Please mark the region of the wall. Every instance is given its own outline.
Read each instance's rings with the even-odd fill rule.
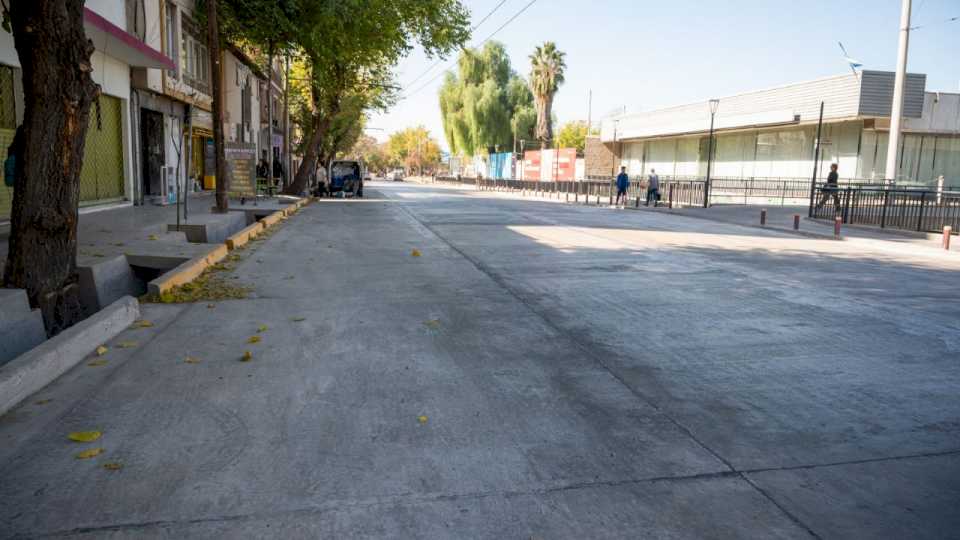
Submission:
[[[585,143],[584,157],[585,165],[585,174],[587,177],[596,176],[607,176],[611,175],[614,167],[614,155],[611,150],[611,147],[601,142],[599,137],[587,137]]]

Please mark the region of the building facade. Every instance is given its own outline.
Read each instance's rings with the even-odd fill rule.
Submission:
[[[85,144],[83,164],[80,177],[80,208],[114,203],[129,204],[134,196],[133,140],[136,132],[133,126],[130,111],[131,91],[130,68],[147,67],[165,68],[171,64],[158,50],[132,39],[126,30],[127,16],[124,3],[110,0],[88,0],[84,12],[84,25],[87,36],[93,42],[95,50],[91,57],[93,81],[100,86],[101,94],[91,109]],[[6,32],[0,32],[0,156],[4,159],[16,128],[23,120],[23,99],[22,74],[12,35]],[[13,196],[12,188],[0,185],[0,222],[8,220]]]
[[[948,185],[960,185],[960,94],[925,91],[926,75],[908,74],[906,84],[903,127],[896,179],[884,179],[894,75],[890,72],[864,71],[857,74],[848,74],[720,98],[714,120],[715,136],[710,175],[715,178],[810,178],[813,172],[821,101],[824,109],[817,177],[825,177],[832,163],[838,164],[841,178],[878,182],[893,180],[899,183],[934,185],[942,175]],[[646,174],[653,167],[660,175],[699,179],[706,175],[711,115],[708,103],[699,103],[646,112],[613,116],[602,121],[600,140],[614,154],[616,164],[626,166],[630,175]]]

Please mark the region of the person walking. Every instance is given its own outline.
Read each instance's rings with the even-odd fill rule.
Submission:
[[[651,173],[648,177],[647,186],[647,190],[645,206],[649,206],[652,199],[654,206],[656,209],[659,198],[659,178],[654,169],[651,169]]]
[[[822,189],[822,195],[820,200],[816,206],[818,209],[822,208],[827,201],[832,196],[834,203],[835,213],[839,214],[841,205],[840,204],[838,182],[838,164],[834,163],[830,167],[831,171],[828,175],[826,184]]]
[[[626,167],[622,166],[619,174],[616,178],[616,182],[617,192],[615,205],[619,205],[622,197],[624,206],[627,201],[626,195],[629,184],[629,178],[626,172]]]

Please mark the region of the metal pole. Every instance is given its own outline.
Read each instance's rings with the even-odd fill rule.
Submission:
[[[822,128],[822,124],[824,109],[824,102],[821,100],[816,142],[813,159],[813,171],[811,185],[809,207],[808,216],[812,218],[818,167],[818,162],[820,151],[820,147]]]
[[[704,188],[704,208],[709,207],[709,200],[710,182],[713,148],[713,137],[715,113],[711,110],[711,121],[708,139],[708,159],[705,183]]]
[[[193,189],[191,178],[189,174],[193,159],[192,131],[193,123],[193,116],[189,103],[184,106],[186,110],[185,114],[187,121],[187,135],[186,170],[187,172],[185,181],[189,182],[189,186],[184,197],[183,207],[184,221],[188,222],[188,205],[189,195]]]
[[[289,91],[290,69],[290,59],[289,54],[285,54],[285,61],[284,92],[284,155],[282,163],[285,163],[284,171],[285,177],[282,181],[285,185],[289,182],[292,164],[292,157],[290,151],[290,133],[289,126],[290,122],[289,109]]]
[[[908,52],[911,11],[911,0],[902,0],[897,65],[894,87],[894,91],[890,123],[890,129],[885,174],[885,180],[895,181],[897,177],[897,155],[900,144],[901,122],[903,111],[903,102]]]
[[[269,45],[267,73],[267,93],[268,115],[268,137],[267,141],[268,151],[268,187],[272,186],[274,177],[273,140],[274,129],[273,128],[273,44]]]

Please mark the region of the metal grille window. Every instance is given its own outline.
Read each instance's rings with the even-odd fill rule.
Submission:
[[[92,104],[84,149],[84,156],[80,179],[80,204],[119,199],[124,196],[124,176],[122,151],[121,100],[112,96],[101,95],[99,99],[100,111],[98,123],[97,104]]]
[[[13,68],[6,66],[0,66],[0,129],[16,129],[16,112],[14,90],[14,72]]]

